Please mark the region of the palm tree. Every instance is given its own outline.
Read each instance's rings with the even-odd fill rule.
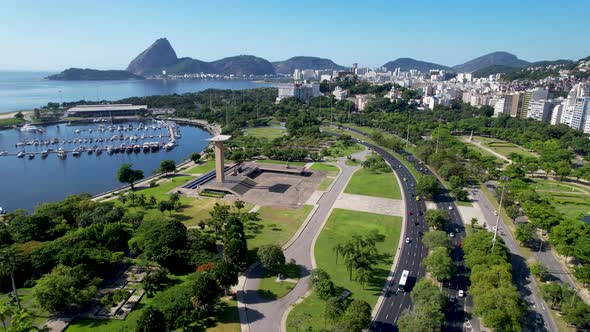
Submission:
[[[365,289],[365,284],[369,281],[370,277],[370,270],[367,269],[361,266],[362,267],[358,267],[355,272],[357,281],[359,281],[359,283],[361,283],[363,289]]]
[[[13,290],[13,293],[17,303],[18,309],[21,310],[21,307],[14,279],[14,272],[16,271],[18,263],[17,260],[17,252],[14,247],[6,247],[0,251],[0,276],[10,276]]]
[[[28,311],[24,309],[19,309],[12,317],[10,327],[11,325],[10,331],[29,331],[35,328],[32,323],[33,319],[32,315]]]
[[[3,327],[4,331],[5,332],[7,331],[6,321],[14,314],[14,310],[9,306],[6,304],[1,304],[0,307],[0,319],[2,322]]]
[[[340,243],[333,247],[333,252],[334,250],[336,260],[336,264],[338,264],[338,258],[342,253],[343,255],[343,245]]]

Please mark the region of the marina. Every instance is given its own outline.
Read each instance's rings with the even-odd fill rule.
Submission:
[[[141,169],[146,177],[152,175],[158,168],[161,160],[173,160],[178,164],[187,159],[191,153],[202,151],[208,144],[209,132],[199,127],[167,121],[146,120],[110,123],[105,121],[39,126],[34,131],[15,129],[0,130],[0,165],[5,173],[1,180],[2,188],[11,188],[10,195],[7,190],[0,191],[0,204],[7,212],[21,208],[31,211],[36,204],[64,199],[68,195],[86,192],[93,195],[113,189],[123,185],[116,180],[117,170],[125,163],[131,163],[134,169]]]

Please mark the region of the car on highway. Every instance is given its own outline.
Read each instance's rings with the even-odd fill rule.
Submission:
[[[535,324],[541,326],[545,325],[544,324],[544,322],[542,316],[540,314],[536,314],[535,317]]]
[[[407,178],[405,177],[403,177],[403,181],[406,182],[407,182]]]
[[[452,232],[450,232],[449,235],[449,237],[454,238],[455,236],[456,235]]]
[[[405,243],[410,243],[411,241],[409,237],[407,237],[405,241]]]
[[[420,201],[420,196],[416,196],[416,201]]]
[[[410,216],[414,214],[413,213],[410,209],[408,212],[408,216],[409,214]]]
[[[462,290],[458,290],[458,295],[459,297],[463,297],[465,296],[465,292]]]
[[[449,206],[448,208],[449,210],[453,210],[453,206]]]
[[[497,229],[497,226],[493,226],[492,229],[494,231],[498,230]]]
[[[498,212],[496,211],[494,211],[494,215],[497,216],[498,216]]]

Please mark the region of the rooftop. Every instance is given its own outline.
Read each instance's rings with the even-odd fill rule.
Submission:
[[[97,105],[78,105],[67,110],[73,112],[81,112],[102,111],[110,111],[133,110],[138,110],[147,109],[147,105],[143,105],[121,104],[101,104]]]
[[[229,140],[231,137],[231,135],[218,135],[206,140],[213,142],[221,142]]]

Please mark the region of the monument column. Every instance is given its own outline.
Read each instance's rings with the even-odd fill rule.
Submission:
[[[230,139],[232,137],[228,135],[218,135],[207,140],[213,143],[215,151],[215,160],[216,182],[219,183],[223,183],[224,179],[224,142]]]

